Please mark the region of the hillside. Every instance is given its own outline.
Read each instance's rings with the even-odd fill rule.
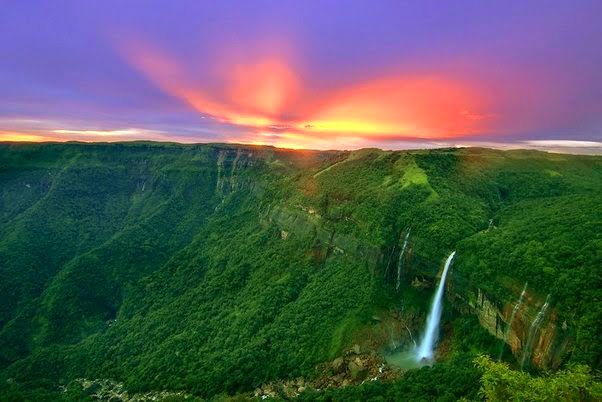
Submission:
[[[266,147],[216,144],[192,145],[141,142],[114,144],[0,144],[0,392],[17,399],[57,399],[58,390],[79,378],[106,379],[121,383],[131,392],[180,391],[203,398],[252,392],[265,384],[301,377],[308,380],[325,373],[322,369],[357,346],[359,356],[380,356],[408,346],[421,333],[437,277],[449,252],[457,252],[447,286],[439,362],[431,368],[410,371],[391,380],[331,392],[360,392],[337,397],[364,399],[367,386],[373,395],[412,395],[411,383],[435,393],[430,397],[476,397],[482,372],[471,361],[480,352],[532,371],[561,369],[578,363],[601,369],[602,353],[598,339],[602,329],[602,157],[466,148],[411,151],[295,151]],[[523,288],[527,291],[515,315],[511,314]],[[537,328],[530,330],[540,310],[543,316]],[[329,395],[300,393],[310,400]],[[353,375],[356,385],[365,378]]]

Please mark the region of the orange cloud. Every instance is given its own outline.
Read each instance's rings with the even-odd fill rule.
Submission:
[[[396,76],[384,77],[316,96],[304,90],[302,82],[283,57],[272,56],[246,63],[231,62],[221,65],[213,80],[206,77],[201,81],[165,52],[141,42],[131,42],[121,49],[127,61],[167,94],[182,100],[199,112],[222,122],[244,127],[252,132],[250,137],[257,139],[257,133],[283,131],[295,136],[292,147],[301,147],[307,143],[317,143],[316,138],[363,138],[445,138],[475,134],[481,130],[493,116],[483,111],[487,106],[484,98],[467,83],[449,78],[434,76]],[[284,141],[282,135],[271,139]]]
[[[125,129],[105,130],[67,129],[48,129],[47,133],[29,132],[0,131],[0,141],[15,142],[61,142],[70,141],[93,142],[113,142],[143,140],[166,141],[172,141],[174,137],[166,133],[158,131],[139,128],[123,128]],[[191,143],[198,142],[198,138],[194,137],[178,136],[178,141],[186,143]]]
[[[287,65],[276,59],[267,59],[256,64],[235,66],[231,74],[229,93],[233,105],[252,114],[270,116],[275,119],[284,110],[287,103],[291,101],[291,97],[299,92],[299,84],[297,78]]]
[[[253,132],[242,136],[230,139],[230,142],[257,145],[271,145],[282,148],[299,149],[357,149],[368,145],[364,138],[355,136],[340,135],[340,136],[323,136],[307,135],[306,133],[284,132],[279,133],[267,132]]]
[[[36,142],[53,141],[56,140],[52,137],[45,136],[33,133],[10,132],[6,131],[0,131],[0,141],[15,142]]]
[[[122,49],[123,53],[129,63],[142,72],[156,85],[165,92],[170,95],[181,99],[201,113],[209,115],[218,120],[239,125],[258,126],[266,126],[277,123],[276,115],[286,99],[288,91],[295,86],[292,74],[284,65],[274,60],[269,60],[250,66],[235,66],[225,73],[228,85],[223,94],[213,95],[206,89],[202,89],[172,57],[148,45],[136,44],[128,44]],[[227,102],[218,100],[226,94]]]
[[[304,127],[310,131],[342,133],[346,132],[386,138],[387,136],[400,137],[439,138],[473,134],[480,127],[473,111],[481,107],[482,100],[478,99],[475,91],[457,82],[434,77],[394,77],[376,80],[343,90],[333,96]]]

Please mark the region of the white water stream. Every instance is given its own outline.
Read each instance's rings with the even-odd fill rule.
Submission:
[[[415,357],[417,361],[429,361],[433,359],[434,353],[434,349],[438,336],[439,324],[442,312],[443,296],[446,279],[448,272],[456,252],[454,251],[447,258],[439,284],[433,300],[431,310],[428,316],[424,336],[417,349]]]

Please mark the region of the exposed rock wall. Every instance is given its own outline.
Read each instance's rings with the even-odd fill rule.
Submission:
[[[229,148],[227,149],[216,149],[216,186],[215,188],[216,194],[223,196],[240,189],[252,187],[253,183],[245,173],[246,169],[254,165],[254,153],[247,149],[237,148]]]
[[[276,226],[280,230],[281,236],[285,241],[289,236],[308,236],[314,239],[314,240],[319,247],[325,249],[327,254],[322,257],[339,254],[349,254],[362,259],[373,269],[381,262],[383,257],[380,249],[362,242],[350,235],[329,230],[322,222],[322,218],[317,212],[310,208],[299,205],[294,208],[278,205],[268,209],[263,218],[264,223]],[[287,236],[282,236],[283,231]]]
[[[501,341],[505,340],[516,359],[520,362],[526,353],[526,362],[541,368],[557,368],[571,348],[571,339],[566,322],[558,323],[557,307],[548,309],[544,314],[541,326],[534,332],[530,347],[527,343],[532,324],[545,302],[545,299],[532,293],[527,292],[524,301],[518,309],[511,323],[509,321],[519,295],[517,294],[515,300],[503,303],[498,302],[481,289],[477,289],[462,291],[452,285],[452,291],[447,294],[453,304],[459,311],[476,315],[482,327]]]

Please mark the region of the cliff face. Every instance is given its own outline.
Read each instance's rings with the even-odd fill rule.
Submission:
[[[477,316],[482,327],[486,329],[489,333],[507,344],[519,363],[526,365],[530,364],[542,368],[557,368],[571,348],[572,342],[567,321],[559,322],[557,307],[542,309],[547,300],[527,291],[525,295],[512,318],[513,312],[521,294],[517,294],[514,301],[502,303],[494,299],[480,288],[463,290],[453,284],[453,278],[449,287],[448,298],[457,309],[463,313],[472,314]],[[538,324],[538,314],[540,319]]]
[[[338,233],[333,229],[329,229],[323,224],[321,216],[312,208],[301,205],[294,207],[288,207],[280,205],[269,207],[262,220],[264,224],[273,225],[279,229],[283,240],[287,240],[288,236],[303,236],[313,241],[314,251],[321,260],[332,256],[348,254],[365,261],[372,271],[382,261],[383,256],[379,248],[366,244],[354,236],[342,233]]]

